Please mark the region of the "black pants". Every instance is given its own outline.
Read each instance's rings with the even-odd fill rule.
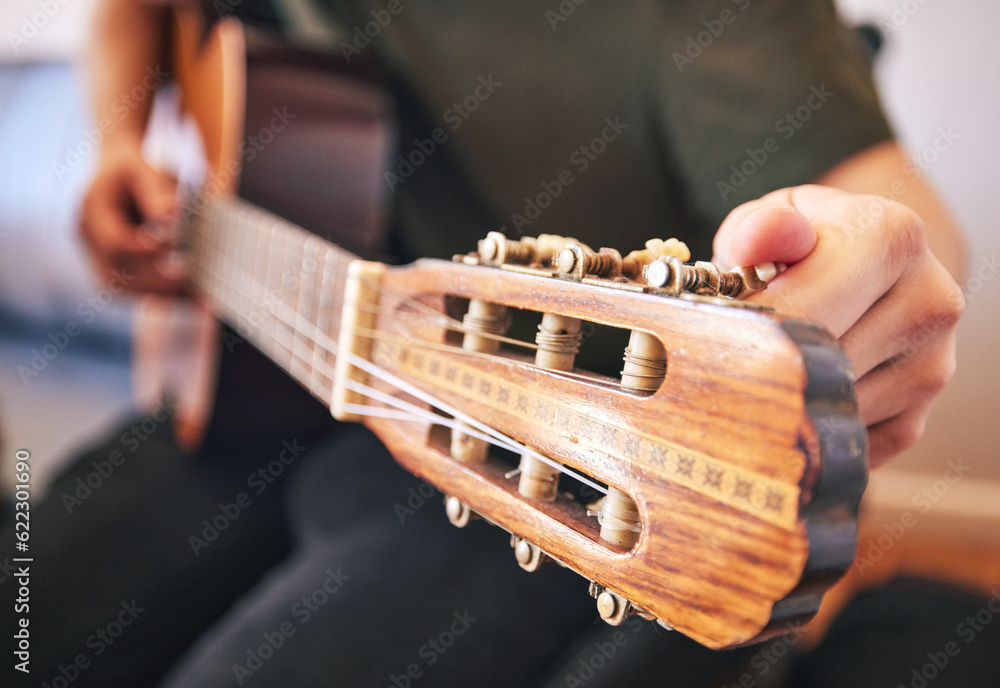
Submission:
[[[906,687],[943,686],[992,686],[1000,666],[1000,623],[982,624],[991,602],[970,596],[903,585],[861,599],[841,620],[818,651],[799,657],[794,644],[785,639],[734,652],[714,653],[652,624],[635,620],[616,630],[599,622],[581,577],[552,564],[531,575],[517,568],[503,531],[478,521],[461,531],[447,524],[438,494],[398,468],[377,441],[361,428],[344,426],[302,451],[296,441],[282,440],[258,449],[252,462],[190,458],[175,447],[166,432],[155,432],[96,486],[95,467],[123,445],[120,435],[79,459],[32,511],[31,676],[12,671],[11,626],[3,628],[4,685],[202,688],[218,686],[481,687],[742,686]],[[0,602],[7,619],[18,588],[9,575],[0,584]],[[971,637],[954,629],[970,614],[981,629]],[[14,552],[10,520],[6,518],[0,553]],[[956,641],[957,654],[948,654],[948,641]]]

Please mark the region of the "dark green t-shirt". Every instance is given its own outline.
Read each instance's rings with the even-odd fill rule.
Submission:
[[[491,229],[513,236],[551,233],[575,236],[595,246],[608,245],[627,253],[650,238],[676,236],[688,241],[696,258],[708,259],[713,232],[731,208],[777,188],[808,182],[844,158],[891,135],[873,88],[867,56],[853,33],[840,25],[830,0],[574,0],[478,2],[467,0],[317,0],[340,29],[337,50],[354,60],[372,56],[383,65],[397,93],[400,123],[399,148],[386,175],[386,190],[391,193],[404,257],[443,256],[469,251]]]

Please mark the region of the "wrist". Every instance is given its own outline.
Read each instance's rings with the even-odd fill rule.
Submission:
[[[127,132],[123,131],[109,133],[100,144],[100,164],[104,166],[110,164],[115,164],[121,161],[128,160],[142,159],[143,135],[139,132]]]

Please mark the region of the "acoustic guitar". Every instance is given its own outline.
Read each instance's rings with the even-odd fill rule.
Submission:
[[[422,259],[401,268],[362,258],[324,237],[363,252],[378,251],[379,226],[384,226],[383,164],[391,155],[390,105],[376,79],[329,58],[294,56],[266,47],[247,51],[248,39],[238,22],[225,18],[206,31],[199,12],[176,13],[175,80],[201,133],[209,172],[205,187],[185,202],[183,239],[193,290],[207,307],[279,365],[341,420],[363,422],[383,441],[401,465],[445,493],[446,516],[459,526],[479,517],[511,533],[512,560],[530,572],[541,566],[567,566],[588,581],[602,618],[615,625],[636,614],[678,631],[713,649],[758,642],[817,612],[824,590],[848,568],[856,551],[858,503],[867,479],[865,427],[858,415],[851,364],[827,330],[734,298],[766,284],[765,266],[724,273],[708,263],[686,264],[682,247],[655,241],[627,255],[552,236],[514,240],[494,232],[453,260]],[[309,154],[281,158],[262,133],[282,125],[281,112],[305,113],[303,99],[325,106],[325,118],[303,117],[270,138],[294,137],[294,128],[330,131],[340,160]],[[613,329],[627,338],[622,375],[608,377],[575,366],[582,338],[594,328]],[[270,156],[267,175],[238,184],[247,157]],[[520,318],[536,324],[535,340],[518,339],[506,327]],[[315,167],[290,186],[283,166],[292,161]],[[585,504],[571,484],[584,484],[593,501]],[[333,195],[340,210],[334,218],[322,208]],[[290,68],[301,78],[284,79]]]

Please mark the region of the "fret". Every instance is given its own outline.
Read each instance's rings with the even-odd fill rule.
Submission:
[[[261,323],[259,329],[267,347],[264,351],[277,363],[282,363],[278,358],[277,321],[273,311],[273,301],[270,290],[270,285],[276,270],[275,259],[279,252],[279,236],[275,235],[269,225],[264,223],[263,218],[257,218],[254,223],[258,225],[261,236],[260,246],[262,251],[263,261],[260,284],[260,294],[255,304],[261,315]]]
[[[322,377],[322,369],[317,369],[317,350],[321,348],[321,343],[314,341],[314,332],[318,318],[319,295],[318,290],[323,253],[321,241],[317,237],[310,235],[305,239],[299,292],[300,296],[300,306],[297,310],[308,332],[299,349],[308,370],[304,383],[311,393],[320,398],[320,381]]]
[[[239,280],[239,275],[236,269],[236,265],[231,258],[236,223],[231,221],[225,216],[219,215],[221,233],[220,273],[222,278],[221,291],[221,299],[231,313],[235,311],[235,304],[236,286]]]
[[[328,370],[332,371],[339,349],[340,324],[343,308],[343,297],[346,280],[346,269],[347,261],[345,257],[351,255],[336,247],[329,244],[326,258],[327,270],[325,290],[329,296],[326,309],[327,321],[323,333],[337,345],[331,347],[327,357],[328,365]]]
[[[320,276],[318,314],[316,319],[317,331],[330,336],[336,341],[331,332],[331,322],[339,320],[339,310],[335,309],[334,302],[341,292],[337,279],[338,257],[333,248],[326,244],[321,252],[321,259],[323,268]],[[329,400],[332,396],[332,374],[335,364],[335,352],[329,347],[320,347],[319,356],[320,362],[316,367],[326,371],[326,377],[320,391],[322,399]]]
[[[225,266],[223,258],[222,246],[223,238],[221,229],[222,219],[213,204],[206,203],[202,220],[202,236],[201,240],[202,250],[201,262],[206,274],[206,281],[202,286],[203,290],[209,297],[213,305],[221,310],[225,310],[224,299],[224,277]]]
[[[246,264],[240,261],[239,256],[227,256],[230,263],[230,271],[239,282],[239,292],[234,302],[230,303],[230,309],[234,313],[236,322],[240,325],[239,331],[246,333],[249,337],[253,336],[253,325],[251,321],[252,303],[247,303],[248,298],[252,298],[253,282],[246,277]],[[245,236],[254,229],[251,224],[243,225],[239,222],[239,214],[234,212],[229,208],[224,208],[219,211],[226,219],[227,224],[237,227],[243,242],[251,239]],[[247,290],[251,292],[251,296],[246,295]]]
[[[245,315],[245,311],[241,308],[245,297],[241,292],[247,288],[246,281],[240,269],[241,265],[234,255],[225,255],[221,257],[226,264],[226,280],[235,298],[227,299],[229,308],[241,332],[247,332],[250,326]],[[239,223],[235,221],[231,212],[226,208],[219,208],[220,219],[228,226],[236,228],[241,238],[237,245],[243,240],[244,231],[239,227]]]
[[[237,278],[234,263],[229,259],[233,230],[233,224],[229,219],[226,213],[217,209],[213,214],[215,222],[214,223],[213,232],[217,237],[218,252],[215,256],[214,270],[217,275],[216,297],[224,311],[231,314],[235,312],[233,300],[235,292],[234,285]]]
[[[275,314],[278,318],[278,326],[277,331],[279,339],[280,351],[285,369],[292,375],[294,361],[293,348],[293,343],[295,335],[294,318],[290,313],[294,283],[292,271],[295,260],[295,235],[282,224],[280,230],[283,236],[283,250],[279,264],[280,269],[278,287],[278,297],[275,303]]]
[[[225,260],[225,258],[231,256],[232,252],[234,229],[234,223],[220,222],[219,230],[222,243],[220,255],[223,259],[221,272],[222,276],[222,302],[226,305],[227,309],[231,310],[233,305],[234,291],[234,286],[237,278],[234,268],[234,263],[230,260]]]
[[[193,277],[197,287],[207,296],[211,297],[213,276],[207,263],[212,260],[211,254],[212,252],[207,244],[209,240],[211,229],[208,225],[209,217],[203,212],[198,213],[191,211],[191,227],[187,237],[189,244],[188,251],[193,257],[194,268],[200,277]]]
[[[220,251],[219,246],[221,239],[218,232],[218,218],[211,205],[207,205],[205,213],[202,217],[202,266],[206,273],[206,281],[203,287],[214,303],[220,301],[221,277],[219,262]]]
[[[202,207],[191,215],[188,247],[192,281],[216,311],[235,326],[240,333],[326,404],[332,397],[332,373],[335,362],[346,267],[355,256],[241,199],[204,199]]]
[[[213,273],[216,277],[214,283],[214,295],[224,312],[231,312],[231,301],[232,265],[227,259],[228,252],[229,230],[230,224],[223,213],[216,211],[212,213],[211,231],[215,248],[211,268]]]
[[[285,369],[291,374],[293,358],[292,347],[294,336],[294,324],[285,317],[283,306],[291,307],[290,299],[294,283],[292,270],[295,260],[295,236],[283,225],[279,228],[282,235],[282,250],[280,260],[277,264],[279,268],[278,279],[276,285],[277,292],[274,301],[275,314],[278,318],[277,334]]]
[[[288,253],[283,274],[283,303],[291,308],[293,321],[289,328],[290,373],[303,385],[307,385],[308,373],[304,364],[305,357],[299,355],[304,345],[307,325],[302,316],[302,285],[306,275],[302,272],[305,249],[304,238],[299,231],[289,231]]]
[[[246,269],[250,254],[253,236],[251,226],[245,226],[239,223],[233,223],[237,234],[236,244],[234,253],[230,260],[233,264],[234,271],[240,275],[236,297],[232,306],[236,314],[247,313],[253,304],[251,295],[254,278],[253,272]]]
[[[333,261],[335,266],[333,271],[334,309],[327,334],[332,340],[340,342],[340,328],[343,305],[343,295],[346,282],[347,267],[353,256],[333,246]]]
[[[206,258],[208,264],[207,266],[211,275],[209,284],[213,300],[221,306],[223,300],[224,276],[222,258],[224,254],[222,250],[223,237],[222,233],[221,220],[217,212],[211,212],[208,218],[209,223],[207,228],[212,250]]]
[[[275,295],[279,293],[281,267],[278,261],[279,256],[283,261],[284,251],[284,236],[274,226],[262,228],[271,237],[265,248],[267,256],[266,269],[264,276],[264,293],[262,303],[266,307],[266,311],[271,317],[267,318],[264,330],[268,336],[271,345],[270,356],[278,363],[283,365],[284,357],[280,356],[278,332],[281,324],[273,314],[276,307]]]
[[[248,312],[258,312],[258,322],[257,328],[262,335],[268,329],[265,321],[267,316],[262,306],[266,297],[265,291],[266,275],[269,259],[269,249],[268,236],[259,222],[247,222],[247,226],[253,237],[251,244],[252,248],[252,254],[247,265],[254,279],[251,285],[251,302]],[[274,349],[269,345],[261,350],[266,353]]]

